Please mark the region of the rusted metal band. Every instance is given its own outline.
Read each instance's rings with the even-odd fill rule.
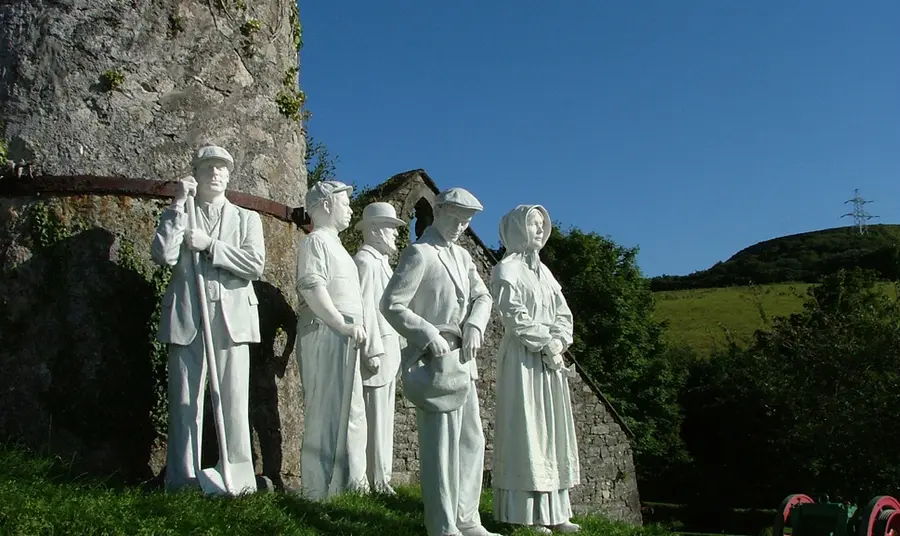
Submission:
[[[136,197],[170,198],[174,196],[177,181],[146,180],[121,177],[106,177],[85,175],[69,176],[52,176],[43,175],[17,178],[8,177],[0,181],[0,197],[52,195],[126,195]],[[237,191],[226,191],[226,196],[232,203],[247,209],[270,215],[282,221],[291,223],[308,230],[311,222],[303,207],[291,207],[271,200]]]

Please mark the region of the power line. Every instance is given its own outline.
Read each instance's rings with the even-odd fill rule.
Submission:
[[[858,189],[854,189],[854,197],[851,199],[844,202],[844,204],[852,203],[854,207],[852,212],[847,213],[841,216],[842,218],[848,216],[853,217],[855,226],[856,226],[859,234],[867,234],[867,223],[869,219],[877,218],[880,216],[875,216],[870,214],[864,210],[864,205],[874,201],[868,201],[859,196]]]

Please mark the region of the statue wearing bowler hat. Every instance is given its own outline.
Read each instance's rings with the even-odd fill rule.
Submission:
[[[384,292],[380,307],[385,318],[409,344],[403,351],[401,367],[404,396],[416,405],[420,455],[420,476],[427,533],[431,536],[488,536],[492,534],[482,526],[478,509],[481,491],[485,442],[480,416],[479,402],[474,381],[477,377],[476,358],[491,311],[492,299],[468,252],[456,243],[482,205],[472,194],[461,188],[451,188],[436,196],[435,219],[417,242],[404,250],[397,267]]]
[[[368,337],[367,344],[361,348],[360,362],[368,429],[367,452],[367,475],[371,489],[391,494],[395,493],[390,485],[393,459],[394,410],[395,406],[396,382],[400,364],[400,354],[404,341],[377,309],[385,288],[393,273],[388,261],[389,256],[397,250],[398,227],[406,225],[404,221],[396,217],[395,209],[389,202],[373,202],[364,208],[362,218],[355,227],[363,233],[364,243],[354,257],[359,272],[360,289],[364,303],[373,305],[364,309],[364,322]],[[374,343],[380,340],[380,346]]]

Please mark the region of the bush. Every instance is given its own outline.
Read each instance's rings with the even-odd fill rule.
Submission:
[[[728,500],[743,506],[774,506],[789,493],[825,493],[864,504],[874,495],[896,493],[900,479],[900,454],[895,446],[900,440],[900,431],[889,424],[900,408],[900,305],[874,287],[874,273],[857,269],[825,276],[819,285],[811,287],[802,313],[775,319],[771,329],[757,332],[751,344],[743,350],[732,344],[708,361],[694,366],[682,400],[686,414],[683,436],[700,472],[706,476],[696,491],[709,498],[729,489]]]

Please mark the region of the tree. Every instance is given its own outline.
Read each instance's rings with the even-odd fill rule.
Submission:
[[[307,145],[306,164],[308,173],[307,188],[311,187],[318,182],[325,180],[337,180],[337,170],[338,156],[332,156],[324,143],[316,140],[305,131]],[[362,244],[363,240],[362,233],[354,227],[361,218],[362,212],[366,205],[379,199],[382,191],[377,188],[367,187],[361,188],[354,182],[341,181],[354,187],[350,199],[353,212],[350,226],[340,233],[342,243],[349,253],[354,254]],[[396,256],[407,244],[409,231],[407,227],[399,227],[398,252],[392,260],[396,262]]]
[[[317,141],[305,129],[304,133],[306,138],[306,150],[305,161],[307,172],[307,188],[311,187],[316,183],[325,180],[336,180],[338,156],[332,157],[326,145],[322,142]]]
[[[900,304],[875,286],[874,274],[858,269],[826,275],[818,285],[810,288],[802,313],[775,319],[770,329],[758,331],[746,350],[732,344],[709,361],[696,367],[684,396],[686,419],[683,434],[700,473],[707,474],[708,493],[712,496],[728,486],[730,498],[744,506],[772,506],[789,493],[824,493],[863,503],[875,495],[895,492],[900,478],[900,431],[889,424],[900,409]]]
[[[637,248],[622,247],[607,238],[573,228],[564,233],[556,224],[541,254],[542,259],[556,276],[573,313],[575,325],[572,352],[617,408],[635,434],[634,447],[639,480],[647,482],[685,459],[680,437],[681,412],[678,403],[678,395],[685,379],[684,362],[692,358],[688,349],[667,347],[662,338],[664,324],[654,319],[654,300],[647,281],[636,264]]]

